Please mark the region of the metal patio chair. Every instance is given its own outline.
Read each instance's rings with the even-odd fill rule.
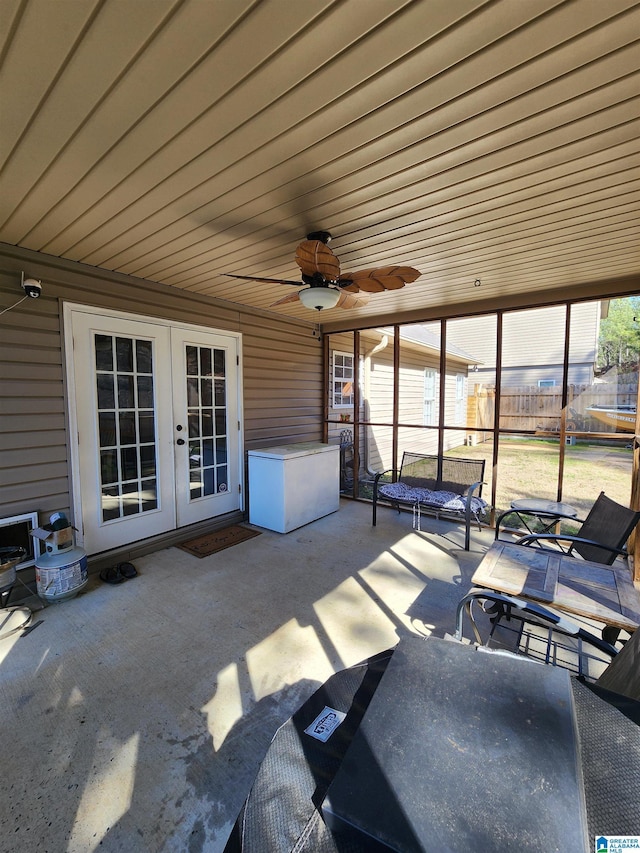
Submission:
[[[601,492],[584,520],[575,519],[575,523],[581,525],[577,534],[557,533],[535,533],[526,535],[516,540],[516,544],[549,549],[558,549],[571,556],[611,566],[617,557],[626,555],[625,543],[640,520],[640,512],[628,508],[614,501]],[[496,524],[496,539],[500,538],[500,527],[514,510],[508,510],[500,515]],[[567,518],[558,514],[558,521]]]
[[[472,588],[457,604],[454,639],[464,641],[464,620],[467,616],[476,644],[525,655],[546,664],[559,665],[593,682],[601,672],[618,654],[618,649],[604,638],[593,633],[567,616],[526,598],[482,588]]]
[[[640,511],[633,510],[614,501],[601,492],[584,520],[575,519],[575,522],[581,525],[577,534],[557,533],[536,533],[526,535],[516,540],[516,544],[529,547],[538,547],[547,550],[559,550],[570,556],[611,566],[619,556],[627,557],[626,542],[640,520]],[[610,644],[615,644],[621,630],[610,626],[604,628],[602,632],[603,639]],[[500,526],[511,511],[506,511],[499,516],[496,526],[496,538],[499,539]],[[558,514],[558,521],[565,517]],[[544,522],[549,523],[548,517]]]
[[[464,641],[464,616],[468,617],[477,644],[493,648],[502,648],[532,657],[543,663],[567,668],[588,682],[640,702],[640,628],[633,632],[620,649],[566,616],[530,600],[486,589],[474,588],[462,598],[457,607],[454,639]],[[478,607],[491,626],[484,639],[473,607]],[[513,635],[509,648],[500,632],[512,619],[516,627],[507,628]]]

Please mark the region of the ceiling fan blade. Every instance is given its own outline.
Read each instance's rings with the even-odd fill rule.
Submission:
[[[354,293],[358,290],[372,293],[403,288],[405,284],[415,281],[421,274],[418,270],[407,266],[390,266],[376,269],[361,270],[345,274],[344,281],[352,284],[339,285],[344,289]]]
[[[300,287],[303,282],[260,277],[232,274],[221,274],[225,276],[248,281],[255,281],[267,283],[274,283],[290,285]]]
[[[369,295],[365,293],[359,293],[357,294],[343,291],[337,303],[336,307],[347,309],[355,308],[365,306],[369,301]]]
[[[313,277],[316,273],[320,273],[326,281],[336,281],[340,275],[340,267],[338,259],[327,245],[319,240],[305,240],[297,246],[295,259],[303,274]]]
[[[294,302],[299,301],[299,292],[294,292],[296,293],[291,293],[281,298],[275,302],[268,307],[273,307]]]

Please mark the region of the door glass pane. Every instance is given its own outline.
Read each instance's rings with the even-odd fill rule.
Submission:
[[[98,373],[97,378],[97,390],[98,408],[102,411],[115,407],[115,399],[113,375],[109,373]]]
[[[142,481],[142,512],[157,509],[158,505],[157,498],[157,484],[155,479],[151,479]]]
[[[133,376],[118,374],[118,402],[120,410],[134,408],[134,393]]]
[[[118,481],[117,453],[116,449],[109,449],[107,450],[102,450],[100,454],[101,470],[101,476],[102,484],[104,485]]]
[[[187,376],[198,375],[198,351],[196,347],[187,345],[186,350]]]
[[[140,451],[141,472],[144,477],[150,477],[156,475],[156,467],[155,448],[151,446],[141,446]]]
[[[131,411],[120,412],[119,422],[120,428],[120,443],[135,445],[136,441],[135,424],[135,412]]]
[[[139,471],[137,461],[137,453],[135,447],[121,448],[121,467],[123,480],[137,480]]]
[[[188,433],[190,438],[194,438],[200,436],[200,420],[198,412],[194,412],[190,410],[188,414]]]
[[[136,342],[136,354],[138,375],[148,374],[152,374],[152,345],[150,341],[138,340]]]
[[[202,425],[201,430],[201,435],[204,437],[209,437],[213,435],[213,409],[203,409],[201,414],[202,416],[201,421]]]
[[[226,378],[226,369],[225,350],[213,350],[214,376],[219,377]]]
[[[228,491],[227,454],[227,388],[225,352],[211,347],[188,345],[186,349],[187,420],[188,426],[189,450],[188,459],[190,500]],[[212,382],[212,372],[215,378]]]
[[[198,390],[198,384],[197,379],[193,378],[187,378],[187,398],[188,406],[197,406],[199,401]]]
[[[133,339],[118,337],[116,340],[116,346],[117,368],[119,372],[133,372]]]
[[[111,336],[101,335],[95,335],[96,366],[98,370],[102,370],[111,371],[113,362],[113,344]]]
[[[139,439],[142,445],[152,443],[154,442],[155,430],[155,418],[153,410],[139,410],[138,417]]]
[[[114,412],[100,412],[99,417],[99,439],[100,447],[111,447],[115,445],[116,441],[115,437],[116,433],[115,422],[115,416]]]
[[[212,372],[212,354],[210,349],[204,348],[200,350],[201,368],[201,372],[202,376],[206,377],[210,377]]]
[[[206,378],[202,378],[201,383],[201,398],[203,406],[211,406],[213,402],[212,391],[212,383],[211,379]]]
[[[100,460],[102,521],[106,522],[156,509],[158,504],[156,478],[148,479],[156,473],[156,456],[152,342],[143,340],[98,334],[94,338]]]
[[[138,375],[137,381],[138,405],[141,408],[149,408],[153,406],[153,381],[151,376],[142,376]]]
[[[132,482],[122,484],[122,497],[123,513],[125,516],[129,516],[137,514],[140,512],[140,504],[141,490],[137,483]]]

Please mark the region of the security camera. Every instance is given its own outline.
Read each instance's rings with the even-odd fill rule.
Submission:
[[[41,294],[42,287],[41,286],[41,282],[31,278],[22,281],[22,286],[26,295],[32,298],[38,298]]]

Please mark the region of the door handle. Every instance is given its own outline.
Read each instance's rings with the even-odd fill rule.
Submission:
[[[185,444],[185,440],[181,438],[178,438],[176,442],[177,445],[181,446]]]

